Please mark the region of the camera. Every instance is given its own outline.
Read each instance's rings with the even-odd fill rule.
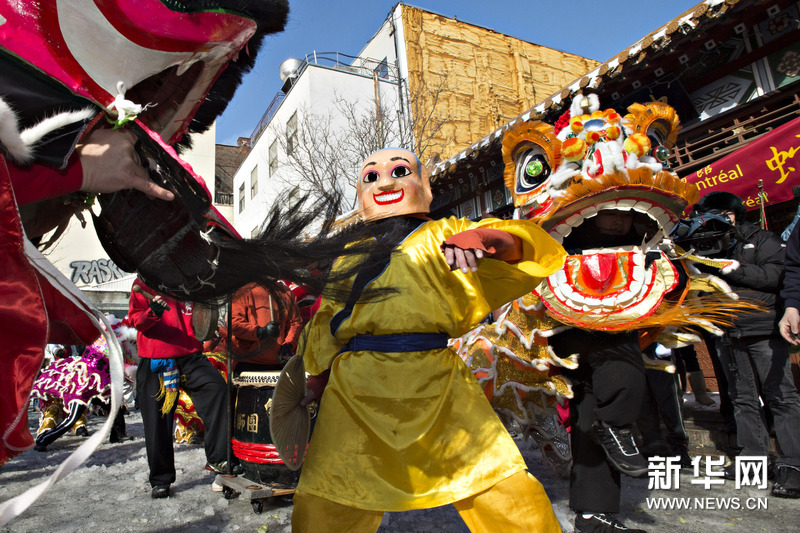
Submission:
[[[735,229],[729,218],[718,210],[710,210],[702,213],[696,213],[688,219],[681,219],[674,229],[671,235],[674,242],[682,248],[688,251],[693,250],[694,255],[713,258],[724,257],[731,244]]]
[[[259,339],[263,339],[268,337],[275,338],[279,337],[281,332],[279,323],[275,321],[271,321],[264,326],[257,329],[257,335]]]

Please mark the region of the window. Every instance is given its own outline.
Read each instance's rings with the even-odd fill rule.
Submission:
[[[295,112],[288,121],[286,126],[287,144],[287,155],[291,155],[296,147],[297,137],[297,112]]]
[[[255,226],[251,231],[251,238],[255,238],[258,237],[259,233],[259,226]]]
[[[388,68],[388,61],[385,57],[374,70],[378,77],[384,78],[388,78],[389,71]]]
[[[251,198],[255,197],[258,191],[258,165],[255,165],[251,172],[250,181],[250,186]]]
[[[274,175],[278,168],[278,144],[277,139],[272,142],[269,148],[268,163],[269,161],[269,173],[270,177]]]
[[[240,212],[241,214],[244,209],[245,205],[245,185],[243,182],[240,186],[239,191],[239,214]]]

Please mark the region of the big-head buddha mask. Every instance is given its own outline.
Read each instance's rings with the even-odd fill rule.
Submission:
[[[402,215],[429,213],[432,199],[429,174],[415,154],[407,150],[398,148],[389,148],[375,152],[366,158],[361,167],[356,187],[359,200],[359,215],[363,221],[372,221]]]

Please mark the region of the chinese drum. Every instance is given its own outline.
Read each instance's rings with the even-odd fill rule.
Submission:
[[[234,455],[238,458],[244,469],[244,477],[254,482],[271,485],[295,486],[300,474],[289,469],[281,459],[273,442],[270,430],[270,414],[275,387],[281,372],[266,372],[243,372],[232,380],[237,389],[236,396],[232,446]]]

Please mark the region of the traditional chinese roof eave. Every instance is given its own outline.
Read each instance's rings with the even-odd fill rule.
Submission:
[[[650,52],[660,50],[664,42],[669,40],[669,36],[680,30],[686,36],[703,30],[703,22],[719,16],[727,8],[737,4],[740,0],[705,0],[641,39],[590,72],[578,78],[571,83],[473,144],[461,152],[436,164],[432,170],[431,182],[434,182],[452,173],[465,162],[473,161],[494,144],[500,142],[505,131],[514,124],[532,119],[541,119],[550,111],[558,108],[585,89],[596,89],[605,77],[620,75],[631,58],[639,59],[631,64],[636,65]]]

